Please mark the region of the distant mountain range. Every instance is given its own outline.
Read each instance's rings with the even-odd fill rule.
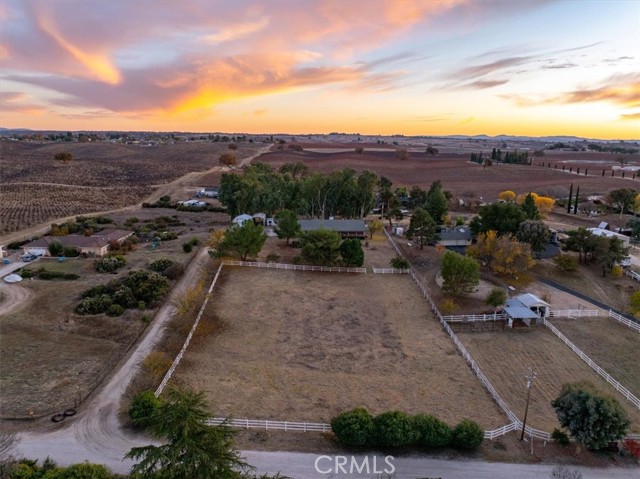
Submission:
[[[482,134],[476,135],[412,135],[404,136],[404,138],[442,138],[464,140],[486,140],[509,141],[530,141],[553,142],[579,142],[590,141],[612,143],[618,142],[621,140],[606,140],[565,135],[536,137],[532,136],[523,136],[502,134],[493,136]],[[54,132],[57,130],[35,130],[24,128],[6,128],[0,127],[0,135],[5,135],[31,133],[41,132],[46,133]],[[363,136],[384,138],[385,137],[391,137],[394,135],[361,135]],[[180,132],[184,134],[191,134],[195,135],[202,134],[209,134],[206,132]],[[309,136],[284,133],[279,134],[281,135],[297,137]],[[624,140],[625,142],[630,143],[640,142],[640,138],[631,140]],[[255,134],[249,136],[270,136],[269,132],[262,134]],[[312,134],[316,137],[322,134]],[[107,130],[110,132],[115,133],[113,130]],[[146,132],[134,132],[136,133],[144,133]],[[172,132],[162,132],[168,134]],[[330,136],[328,134],[322,136]]]

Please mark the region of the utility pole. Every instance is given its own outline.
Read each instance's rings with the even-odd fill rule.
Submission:
[[[522,427],[521,435],[520,440],[524,440],[524,437],[529,405],[531,389],[533,384],[533,380],[537,377],[537,373],[530,366],[527,371],[529,372],[525,375],[525,379],[527,379],[527,392],[525,412]]]

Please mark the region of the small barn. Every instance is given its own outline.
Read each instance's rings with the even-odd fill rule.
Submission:
[[[232,219],[232,223],[238,225],[238,226],[242,226],[248,221],[253,221],[253,216],[246,214],[241,214]]]
[[[321,229],[325,229],[338,232],[342,238],[366,238],[367,228],[364,220],[340,220],[331,219],[327,220],[298,220],[302,232],[309,231],[316,231]]]
[[[548,317],[550,310],[550,305],[538,297],[530,293],[526,293],[510,299],[504,304],[503,311],[508,315],[508,324],[510,328],[519,323],[530,327],[533,321],[534,325],[539,319]]]

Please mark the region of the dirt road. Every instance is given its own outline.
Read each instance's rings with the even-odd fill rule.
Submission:
[[[33,296],[33,292],[27,288],[24,287],[17,284],[8,284],[3,281],[0,281],[0,295],[2,296],[2,300],[0,303],[0,316],[11,313],[24,307],[29,304]]]
[[[68,419],[53,431],[29,431],[21,434],[20,452],[27,457],[44,457],[48,454],[54,457],[65,457],[71,450],[77,457],[92,458],[102,458],[97,462],[121,460],[124,452],[135,445],[147,444],[151,441],[140,436],[134,436],[121,428],[118,419],[120,401],[129,383],[136,373],[142,361],[153,349],[156,343],[161,339],[163,330],[175,311],[173,304],[176,297],[195,285],[200,278],[203,269],[210,260],[206,248],[201,248],[188,267],[184,274],[154,318],[141,340],[131,353],[116,366],[113,374],[80,409],[77,415]],[[43,456],[39,451],[46,452]]]
[[[163,185],[159,185],[153,193],[139,203],[122,208],[111,210],[101,211],[85,214],[84,216],[106,215],[116,213],[135,210],[141,207],[143,202],[152,203],[158,200],[161,196],[168,195],[170,196],[185,186],[208,174],[223,170],[221,166],[216,166],[204,172],[191,172],[178,178],[171,182]],[[31,237],[45,234],[49,229],[52,223],[62,223],[73,220],[78,215],[67,216],[67,217],[52,219],[48,221],[17,232],[11,233],[0,237],[0,245],[5,245],[17,241],[22,241]],[[253,155],[247,157],[240,160],[239,167],[249,165],[256,158],[269,150],[271,145],[262,148]],[[81,188],[90,188],[88,187],[78,187]]]

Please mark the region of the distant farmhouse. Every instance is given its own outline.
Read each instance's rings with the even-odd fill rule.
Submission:
[[[50,256],[49,249],[49,245],[54,242],[59,242],[62,246],[76,248],[82,254],[97,256],[104,256],[108,251],[110,243],[114,242],[121,243],[126,239],[133,235],[133,232],[124,230],[104,230],[90,236],[86,236],[73,234],[62,236],[46,236],[21,246],[24,254],[30,254],[38,256]]]
[[[317,220],[298,220],[302,232],[311,231],[316,231],[324,228],[325,229],[338,232],[342,238],[366,238],[367,228],[364,220],[337,220],[333,219],[327,220]]]

